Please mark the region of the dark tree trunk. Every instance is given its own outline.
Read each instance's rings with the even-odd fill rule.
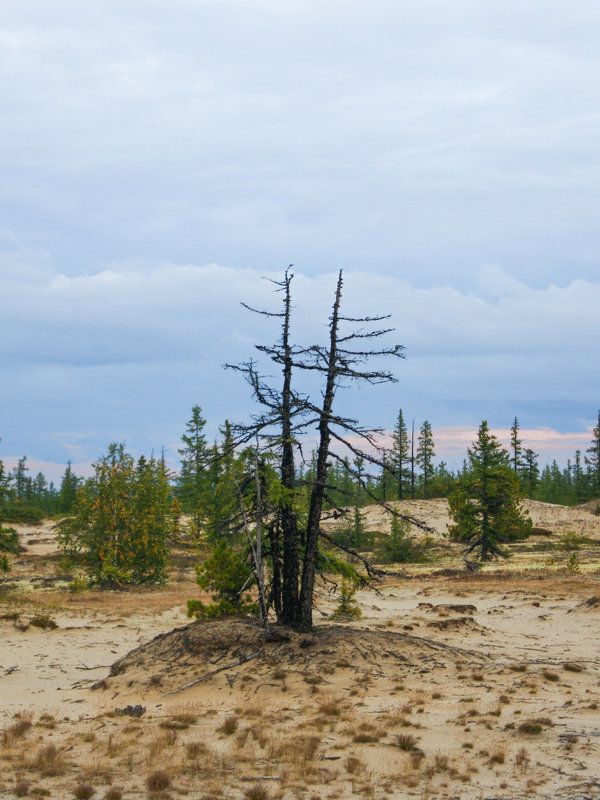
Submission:
[[[327,481],[328,462],[330,438],[331,413],[335,391],[335,385],[338,372],[337,340],[342,283],[342,274],[340,270],[330,326],[330,340],[328,353],[326,385],[319,422],[319,443],[317,453],[316,473],[311,496],[307,523],[305,553],[302,575],[299,615],[295,626],[300,630],[309,630],[312,626],[312,607],[320,525],[324,494]]]
[[[292,428],[292,391],[291,386],[292,378],[293,356],[289,341],[289,333],[291,298],[290,289],[291,275],[286,271],[285,284],[284,318],[282,335],[283,383],[281,401],[282,452],[281,465],[281,481],[285,493],[280,504],[280,512],[283,541],[282,608],[278,618],[282,624],[293,624],[298,616],[298,590],[299,562],[297,540],[297,523],[294,511],[295,471],[293,448],[294,444]]]

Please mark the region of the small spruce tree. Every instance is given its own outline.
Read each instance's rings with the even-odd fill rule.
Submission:
[[[487,421],[482,421],[476,441],[468,451],[468,463],[449,499],[450,514],[454,522],[449,528],[449,533],[452,538],[468,544],[464,554],[478,553],[482,562],[500,555],[507,555],[500,545],[525,538],[531,533],[532,524],[530,518],[520,510],[519,503],[521,497],[518,477],[511,467],[508,454],[489,430]]]

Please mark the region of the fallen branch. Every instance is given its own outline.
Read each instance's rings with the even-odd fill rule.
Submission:
[[[229,664],[207,673],[200,678],[172,691],[168,692],[161,696],[161,699],[167,696],[177,693],[200,683],[206,680],[210,677],[225,670],[242,664],[258,656],[262,653],[262,649],[248,656],[243,656],[237,661]]]

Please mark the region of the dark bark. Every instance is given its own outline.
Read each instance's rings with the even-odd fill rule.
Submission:
[[[324,495],[327,482],[328,461],[330,438],[330,420],[335,390],[335,384],[338,371],[337,342],[342,283],[342,274],[340,270],[330,325],[330,340],[327,358],[326,384],[319,422],[319,443],[317,453],[316,473],[311,495],[306,532],[306,541],[300,595],[299,615],[296,621],[297,629],[308,630],[312,627],[312,608],[319,534]]]
[[[290,286],[292,276],[287,269],[284,279],[284,313],[282,333],[281,354],[283,365],[283,381],[281,397],[281,432],[282,436],[281,479],[284,492],[280,505],[280,515],[283,540],[282,605],[279,621],[283,624],[293,624],[298,616],[298,589],[299,563],[297,539],[297,524],[294,509],[295,475],[294,452],[294,440],[292,428],[292,407],[293,403],[292,386],[293,353],[289,342],[291,301]]]

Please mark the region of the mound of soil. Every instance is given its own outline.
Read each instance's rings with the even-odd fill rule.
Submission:
[[[394,676],[428,672],[437,668],[446,669],[449,661],[469,659],[480,663],[482,659],[479,654],[446,645],[437,641],[394,631],[373,630],[342,625],[332,625],[316,628],[311,633],[303,634],[288,630],[275,630],[269,641],[262,631],[243,618],[196,621],[162,635],[135,649],[112,665],[108,679],[99,682],[97,688],[155,687],[163,694],[188,684],[228,680],[230,688],[235,680],[267,679],[277,670],[300,677],[307,682],[320,682],[323,676],[342,670],[369,672]]]

